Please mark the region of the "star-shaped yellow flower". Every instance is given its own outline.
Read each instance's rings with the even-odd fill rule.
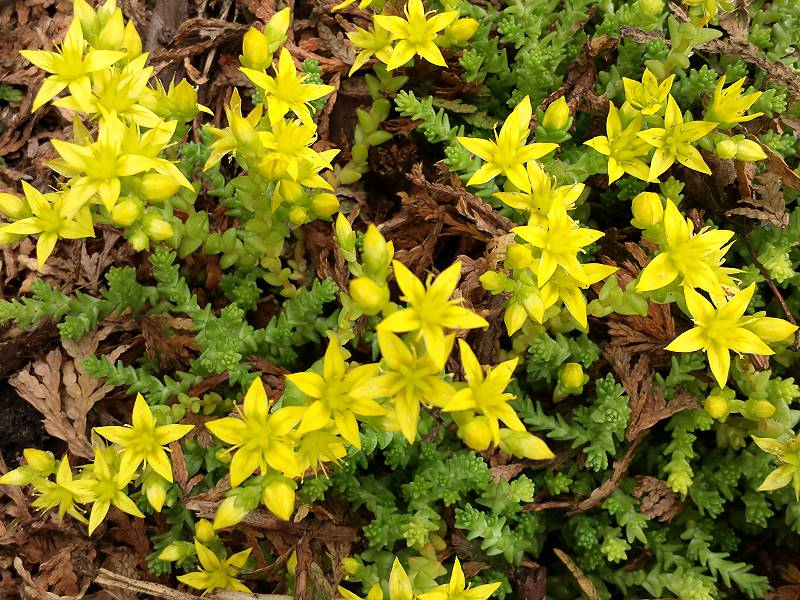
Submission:
[[[298,75],[292,56],[285,47],[281,49],[277,66],[274,67],[275,77],[270,76],[262,72],[242,67],[240,70],[258,87],[265,91],[268,115],[271,123],[276,124],[291,110],[305,124],[312,124],[313,120],[308,107],[309,103],[332,92],[335,88],[329,85],[303,83],[308,76],[307,74]]]
[[[193,429],[192,425],[174,424],[156,427],[156,420],[150,408],[141,394],[137,394],[132,415],[132,425],[120,426],[103,426],[93,428],[96,432],[111,442],[118,444],[124,448],[119,469],[124,473],[133,473],[143,462],[169,482],[173,481],[171,465],[164,446],[181,438]]]
[[[499,582],[481,585],[474,587],[468,587],[458,558],[456,557],[455,562],[449,583],[445,585],[441,585],[430,592],[422,594],[418,596],[419,600],[488,600],[492,595],[501,585]]]
[[[530,191],[530,182],[525,164],[549,154],[559,146],[554,143],[540,143],[526,144],[530,131],[530,121],[533,114],[529,96],[525,96],[504,122],[494,141],[479,138],[457,137],[458,141],[469,151],[487,162],[472,175],[466,185],[476,185],[485,183],[502,173],[520,190]]]
[[[650,181],[649,166],[641,159],[651,151],[648,144],[638,137],[643,121],[641,115],[638,115],[623,129],[618,109],[610,102],[606,125],[607,135],[594,137],[584,143],[598,152],[608,157],[608,171],[609,185],[626,173],[645,181]]]
[[[399,16],[375,15],[373,19],[375,24],[392,33],[399,40],[393,50],[387,66],[387,70],[393,70],[403,65],[416,55],[420,56],[433,64],[440,66],[446,66],[445,60],[435,42],[438,33],[458,18],[458,11],[449,11],[433,15],[427,20],[422,0],[409,0],[404,9],[405,19]]]
[[[250,593],[249,589],[235,577],[244,565],[251,551],[250,547],[225,559],[220,559],[214,552],[195,539],[195,548],[201,569],[193,572],[178,576],[178,580],[194,588],[202,590],[206,593],[218,589],[227,589]]]
[[[723,301],[716,307],[696,291],[689,288],[684,289],[686,304],[695,326],[678,337],[665,348],[675,352],[689,352],[701,350],[707,353],[710,368],[720,388],[724,388],[727,382],[730,364],[730,351],[741,353],[768,355],[774,354],[773,350],[765,343],[783,340],[797,330],[796,326],[780,319],[744,315],[755,290],[755,283],[740,291],[727,301]]]
[[[398,261],[393,261],[394,273],[398,284],[404,295],[400,298],[407,302],[407,307],[389,315],[377,325],[378,331],[405,332],[417,332],[424,341],[427,353],[435,359],[447,354],[444,329],[469,329],[488,326],[487,321],[468,309],[460,305],[459,301],[451,299],[459,280],[462,266],[461,262],[456,262],[438,275],[435,279],[430,275],[425,285],[404,265]]]

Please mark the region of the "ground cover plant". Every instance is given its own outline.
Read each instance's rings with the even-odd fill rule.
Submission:
[[[431,600],[665,598],[800,598],[800,450],[798,365],[800,144],[800,6],[788,0],[420,0],[121,2],[22,0],[1,5],[0,159],[0,598],[258,598]]]

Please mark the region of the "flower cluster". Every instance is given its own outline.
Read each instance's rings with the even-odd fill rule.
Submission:
[[[0,225],[0,243],[7,244],[29,235],[38,235],[37,256],[40,269],[51,254],[58,239],[74,239],[94,236],[94,223],[106,223],[126,227],[127,236],[134,248],[143,250],[149,240],[162,241],[173,236],[172,228],[158,206],[183,188],[194,194],[193,186],[170,160],[164,157],[165,152],[184,132],[184,123],[193,119],[199,110],[207,110],[197,104],[197,93],[185,80],[166,89],[159,84],[151,85],[152,67],[147,67],[147,55],[142,53],[141,40],[131,22],[125,23],[120,9],[110,0],[94,11],[84,0],[76,0],[74,17],[62,43],[55,51],[22,51],[23,56],[48,74],[35,98],[33,108],[38,109],[65,90],[69,92],[53,104],[77,112],[72,129],[72,141],[51,140],[59,158],[49,164],[64,180],[51,191],[44,194],[23,182],[24,199],[8,194],[0,195],[0,210],[11,223]],[[84,125],[84,121],[98,124],[94,134]]]
[[[448,66],[440,49],[456,46],[462,46],[473,36],[478,26],[478,21],[470,18],[459,18],[459,10],[449,10],[442,12],[426,12],[422,0],[408,0],[404,8],[403,16],[380,14],[373,14],[373,29],[367,30],[359,27],[347,34],[351,44],[359,50],[350,72],[351,75],[365,64],[373,56],[385,64],[389,71],[404,66],[412,59],[417,56],[437,66]],[[340,10],[352,4],[355,0],[346,1],[333,8]],[[362,0],[359,7],[363,8],[371,4],[370,0]]]
[[[94,448],[94,461],[80,467],[80,473],[75,478],[66,454],[59,462],[51,453],[33,449],[26,450],[24,454],[27,464],[0,477],[0,484],[22,486],[31,485],[37,497],[33,505],[44,511],[57,508],[59,517],[67,514],[88,525],[89,535],[97,529],[113,506],[133,516],[145,517],[130,497],[128,489],[132,484],[138,485],[149,506],[160,512],[166,500],[168,487],[173,481],[172,469],[165,446],[182,438],[193,429],[192,425],[169,424],[158,425],[155,417],[142,396],[138,395],[135,401],[131,426],[97,426],[94,431],[113,444],[108,447],[99,442]],[[88,522],[79,505],[91,505]]]

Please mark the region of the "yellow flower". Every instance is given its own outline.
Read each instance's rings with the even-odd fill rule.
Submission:
[[[702,27],[706,25],[717,16],[719,11],[730,11],[734,9],[734,5],[732,0],[683,0],[684,3],[690,7],[690,15],[694,24]]]
[[[313,120],[308,107],[309,103],[332,92],[335,88],[329,85],[303,83],[308,76],[307,74],[298,75],[293,58],[285,47],[281,49],[277,66],[274,66],[275,77],[270,76],[265,73],[243,67],[239,69],[256,85],[265,91],[268,117],[273,125],[279,122],[290,110],[305,124],[312,124]]]
[[[87,493],[71,489],[73,477],[68,458],[66,454],[60,462],[56,475],[55,482],[42,478],[33,479],[32,484],[37,493],[37,497],[31,504],[36,508],[46,511],[58,507],[58,516],[63,517],[66,513],[85,524],[87,520],[74,504],[83,503],[90,501],[90,497]]]
[[[730,364],[730,350],[739,353],[770,355],[775,352],[764,342],[775,342],[784,339],[797,330],[797,326],[779,319],[769,319],[769,322],[759,323],[765,317],[743,316],[755,290],[755,284],[752,284],[726,301],[721,301],[716,307],[693,289],[685,288],[684,293],[687,307],[694,323],[694,327],[680,335],[665,348],[674,352],[690,352],[701,350],[707,353],[710,368],[720,388],[724,388],[727,381]]]
[[[249,593],[249,589],[235,577],[245,564],[251,551],[250,547],[227,558],[221,559],[211,550],[195,539],[195,549],[200,563],[201,569],[197,571],[178,576],[178,580],[194,588],[203,590],[204,594],[217,589],[226,589]]]
[[[671,89],[675,75],[671,75],[659,84],[657,79],[651,71],[646,68],[640,82],[627,78],[623,78],[623,83],[627,100],[630,105],[646,116],[650,116],[660,111]]]
[[[351,76],[356,71],[364,65],[373,55],[379,60],[385,64],[389,62],[392,54],[392,45],[393,35],[387,30],[376,24],[371,32],[357,26],[354,31],[346,33],[352,45],[360,50],[348,74]]]
[[[648,154],[650,149],[647,143],[637,137],[643,122],[642,116],[638,115],[623,129],[618,109],[610,102],[606,125],[607,136],[598,136],[584,143],[598,152],[608,157],[608,169],[609,185],[626,173],[645,181],[650,181],[649,168],[642,158]]]
[[[470,179],[466,184],[476,185],[485,183],[502,173],[518,188],[525,191],[530,190],[530,181],[524,164],[542,157],[556,149],[559,145],[552,143],[535,143],[526,145],[532,114],[532,109],[529,96],[525,96],[504,122],[499,134],[495,134],[495,141],[477,138],[457,137],[458,141],[470,152],[487,161]]]
[[[498,445],[500,441],[500,430],[498,420],[502,420],[505,425],[515,431],[525,431],[525,427],[512,407],[507,403],[516,396],[504,391],[510,382],[518,362],[518,357],[501,363],[495,367],[487,370],[486,374],[470,347],[463,340],[459,339],[461,361],[467,380],[467,385],[458,391],[445,405],[443,409],[445,412],[475,410],[487,419],[494,444]]]
[[[537,318],[537,322],[542,322],[543,311],[550,307],[560,298],[571,315],[584,330],[588,327],[586,300],[582,290],[606,278],[617,270],[617,267],[596,263],[581,264],[585,279],[578,279],[569,274],[565,269],[559,268],[541,290],[542,315]]]
[[[404,9],[405,19],[400,16],[374,15],[374,23],[393,34],[399,41],[395,46],[387,66],[387,70],[392,70],[403,65],[416,55],[438,66],[446,66],[445,60],[435,42],[438,32],[444,29],[458,17],[458,11],[449,11],[434,15],[427,20],[422,0],[409,0]]]
[[[179,439],[192,430],[193,426],[177,424],[158,426],[150,408],[141,394],[137,394],[132,415],[132,426],[105,426],[93,428],[96,432],[111,442],[121,445],[124,449],[120,465],[120,472],[133,474],[142,462],[149,466],[159,475],[169,482],[173,481],[171,465],[164,446]]]
[[[800,500],[800,436],[794,436],[785,442],[770,438],[765,438],[753,436],[755,443],[764,451],[777,457],[781,465],[770,473],[759,487],[757,491],[770,491],[779,489],[791,483],[796,499]]]
[[[758,99],[763,93],[758,91],[740,96],[746,78],[742,78],[723,90],[726,78],[723,74],[717,83],[714,94],[705,112],[704,121],[718,123],[720,128],[727,129],[733,127],[739,123],[749,121],[763,115],[761,112],[748,115],[743,115]]]
[[[88,207],[83,207],[73,212],[70,208],[69,193],[49,193],[44,195],[24,181],[21,181],[26,200],[32,216],[23,218],[8,224],[0,225],[0,236],[7,234],[22,236],[40,234],[37,243],[37,262],[40,270],[51,254],[58,239],[76,239],[94,236],[94,231],[92,217]]]
[[[669,94],[663,128],[653,128],[637,133],[640,138],[657,149],[652,158],[649,175],[651,180],[655,180],[676,161],[691,169],[707,174],[712,173],[697,149],[692,144],[712,131],[718,124],[702,121],[684,122],[680,109],[673,97]]]
[[[492,595],[501,585],[499,582],[481,585],[473,588],[467,586],[459,559],[456,557],[455,562],[449,583],[445,585],[441,585],[432,591],[418,596],[418,600],[488,600]]]
[[[91,96],[91,83],[89,74],[106,69],[124,57],[124,52],[105,50],[90,50],[84,57],[85,43],[79,19],[73,19],[58,52],[34,50],[21,50],[20,52],[28,61],[52,75],[45,79],[33,102],[32,111],[36,110],[67,87],[79,104],[85,104]]]
[[[286,379],[297,387],[312,400],[305,409],[297,431],[298,435],[326,428],[333,421],[339,434],[352,445],[360,449],[360,438],[357,417],[381,416],[386,412],[374,399],[384,395],[376,384],[375,376],[378,370],[378,364],[369,364],[351,367],[345,362],[341,346],[334,337],[329,342],[323,361],[323,375],[310,371],[287,375]]]
[[[113,473],[104,455],[108,450],[101,448],[95,448],[95,457],[90,469],[90,474],[81,479],[65,482],[61,484],[78,496],[82,498],[81,502],[92,502],[88,526],[90,536],[104,519],[112,505],[133,516],[144,518],[144,516],[131,499],[126,495],[125,490],[131,480],[132,473],[115,468]]]
[[[298,476],[301,472],[294,450],[294,444],[288,435],[300,418],[303,410],[298,407],[285,407],[269,414],[270,404],[260,378],[256,378],[250,386],[245,396],[243,406],[236,406],[241,418],[227,417],[208,422],[204,425],[210,432],[225,443],[234,446],[229,450],[235,450],[230,466],[231,486],[236,487],[261,467],[262,475],[270,467],[290,477]]]
[[[554,204],[560,206],[565,210],[571,210],[575,208],[575,203],[585,189],[585,185],[581,183],[556,187],[556,179],[545,172],[537,162],[532,160],[526,163],[527,178],[529,182],[528,191],[502,192],[495,193],[494,196],[510,207],[545,216]]]
[[[395,411],[402,432],[408,441],[413,443],[416,437],[420,403],[428,405],[442,406],[453,392],[452,387],[443,379],[442,372],[453,341],[453,336],[447,336],[444,354],[434,357],[426,353],[419,356],[415,348],[409,346],[398,336],[388,331],[379,330],[377,334],[383,360],[383,373],[377,378],[376,383],[389,396],[393,398]]]
[[[229,104],[224,107],[228,124],[227,128],[222,129],[206,125],[205,129],[213,136],[214,140],[210,145],[212,151],[203,168],[207,170],[214,166],[227,154],[238,150],[248,155],[261,155],[264,151],[257,129],[263,114],[263,105],[258,103],[246,117],[241,114],[241,99],[238,89],[234,88]]]
[[[636,287],[639,292],[653,291],[667,286],[680,277],[680,285],[686,288],[696,288],[704,290],[713,295],[718,295],[723,287],[731,287],[735,285],[729,275],[738,271],[722,267],[724,255],[729,248],[734,231],[704,228],[694,235],[692,221],[681,214],[673,202],[667,198],[663,219],[665,241],[661,246],[659,254],[643,269]]]
[[[588,279],[582,264],[578,261],[577,256],[587,246],[603,236],[600,231],[580,227],[579,223],[570,218],[562,207],[554,205],[549,212],[547,220],[543,224],[517,227],[510,230],[538,249],[541,255],[536,264],[537,282],[540,287],[547,283],[559,265],[571,276],[580,282],[584,282]]]
[[[264,154],[258,166],[260,172],[266,177],[273,179],[282,179],[287,173],[293,180],[298,181],[304,168],[303,161],[307,161],[316,167],[332,169],[331,161],[337,154],[338,150],[329,150],[318,152],[309,147],[316,140],[316,127],[312,124],[305,124],[297,120],[281,120],[274,124],[271,132],[259,132],[259,138],[262,146],[272,151]]]
[[[113,113],[104,117],[100,122],[97,141],[84,145],[53,139],[51,143],[62,158],[49,162],[50,167],[71,179],[72,200],[79,206],[95,195],[108,211],[112,210],[119,198],[123,177],[140,174],[151,170],[170,176],[182,186],[193,191],[192,185],[172,162],[156,156],[170,143],[177,121],[164,122],[142,134],[136,125],[126,126]],[[68,210],[75,210],[71,203]]]
[[[381,321],[377,326],[377,331],[404,332],[416,332],[424,341],[427,353],[436,360],[446,360],[447,350],[444,329],[469,329],[488,326],[487,321],[468,309],[460,305],[460,301],[451,299],[459,280],[462,266],[460,262],[456,262],[438,275],[435,279],[430,275],[425,285],[404,265],[398,261],[393,261],[394,272],[398,285],[403,293],[402,299],[407,302],[407,307],[391,314]]]

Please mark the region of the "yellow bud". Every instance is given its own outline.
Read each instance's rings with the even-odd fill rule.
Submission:
[[[507,249],[506,262],[507,266],[513,269],[523,269],[531,265],[533,259],[531,251],[527,246],[519,244],[514,244]]]
[[[301,185],[295,181],[290,179],[281,179],[276,187],[276,193],[279,193],[281,201],[284,201],[288,203],[298,203],[304,196],[304,191]]]
[[[478,278],[484,288],[488,291],[493,292],[501,290],[507,278],[502,273],[495,271],[487,271]]]
[[[186,542],[182,542],[174,542],[165,547],[158,556],[158,559],[167,562],[176,562],[186,557]]]
[[[30,211],[27,203],[22,199],[14,195],[6,193],[0,193],[0,213],[3,213],[8,219],[17,220],[30,216]]]
[[[229,496],[224,499],[217,508],[213,524],[213,529],[218,530],[235,525],[242,521],[249,513],[250,511],[237,505],[235,497]]]
[[[168,91],[167,97],[175,114],[185,120],[193,118],[197,112],[197,91],[189,82],[184,79]]]
[[[313,195],[311,200],[313,211],[317,217],[325,219],[330,217],[339,210],[339,201],[335,194],[327,192],[321,192]]]
[[[155,214],[149,214],[144,217],[143,224],[144,230],[150,239],[157,241],[163,241],[172,237],[174,233],[172,226],[167,221]]]
[[[648,15],[656,16],[660,16],[663,12],[664,4],[663,0],[639,0],[639,8],[643,14]]]
[[[663,221],[664,213],[664,208],[660,196],[652,192],[642,192],[633,199],[632,205],[633,219],[631,223],[638,228],[643,229],[659,224]]]
[[[337,217],[335,224],[335,233],[338,244],[346,249],[350,249],[354,248],[355,240],[355,234],[349,221],[341,212]]]
[[[472,18],[460,18],[451,25],[449,29],[449,37],[457,43],[462,43],[467,41],[473,37],[479,25],[478,21]]]
[[[262,500],[264,504],[274,515],[283,520],[287,521],[290,519],[295,507],[295,492],[293,484],[287,479],[278,479],[276,478],[267,483],[262,493]]]
[[[111,211],[111,217],[114,224],[124,227],[132,225],[139,217],[142,213],[143,207],[142,203],[137,198],[128,196],[120,199]]]
[[[741,140],[737,142],[737,149],[735,158],[738,160],[751,162],[766,159],[767,157],[764,151],[758,143],[751,140]]]
[[[159,476],[155,476],[146,478],[143,486],[148,502],[156,512],[160,512],[163,507],[167,494],[166,481]]]
[[[546,130],[550,132],[560,131],[566,129],[570,123],[570,117],[569,108],[564,97],[562,96],[549,105],[544,114],[541,126]]]
[[[389,301],[390,297],[388,286],[381,286],[368,277],[358,277],[351,282],[349,290],[352,298],[360,305],[364,308],[366,314],[370,315],[374,315],[380,312],[386,305]]]
[[[341,564],[343,573],[348,577],[353,577],[357,575],[361,569],[362,565],[360,561],[352,557],[347,557],[341,560]]]
[[[200,519],[195,526],[195,538],[202,543],[206,545],[212,541],[216,534],[213,526],[211,522],[205,519]]]
[[[141,183],[140,192],[149,202],[161,202],[172,197],[178,192],[180,185],[172,176],[159,173],[149,173],[141,177]]]
[[[215,458],[219,461],[224,464],[229,464],[232,459],[230,452],[224,448],[219,448],[215,453]]]
[[[297,226],[305,224],[309,220],[308,213],[305,208],[299,206],[295,206],[290,209],[288,216],[289,220],[292,224]]]
[[[526,431],[515,431],[508,429],[500,429],[500,448],[506,452],[520,458],[526,458],[532,460],[549,460],[555,457],[554,453],[550,450],[546,443],[538,437]]]
[[[478,452],[484,451],[488,449],[492,440],[492,434],[488,422],[485,417],[480,416],[476,416],[460,427],[459,426],[458,434],[468,447]]]
[[[388,266],[392,257],[385,239],[374,224],[370,224],[365,234],[363,242],[363,251],[362,256],[366,270],[372,273],[377,273]]]
[[[289,6],[274,14],[264,28],[264,35],[266,36],[269,46],[269,52],[273,53],[285,42],[286,36],[291,20],[291,14]]]
[[[766,399],[748,399],[745,403],[742,413],[746,418],[753,420],[767,419],[773,416],[776,410],[774,405]]]
[[[149,243],[149,237],[142,229],[138,229],[128,237],[128,241],[133,249],[138,252],[144,250],[148,247]]]
[[[725,160],[733,159],[737,153],[737,143],[731,139],[723,139],[715,145],[715,153],[721,158]]]
[[[0,476],[0,485],[25,486],[31,483],[31,481],[39,476],[35,471],[28,467],[20,467],[10,471]]]
[[[251,27],[245,34],[243,38],[242,55],[240,59],[241,64],[245,67],[260,71],[266,70],[272,60],[272,52],[269,51],[269,45],[266,36],[256,29]]]
[[[38,472],[47,474],[52,473],[55,469],[55,459],[52,453],[34,448],[28,448],[22,451],[28,466]]]
[[[724,396],[716,394],[712,394],[705,399],[704,404],[704,409],[708,415],[715,419],[723,419],[729,412],[729,405],[728,401]]]
[[[581,364],[574,362],[570,362],[564,364],[561,368],[559,374],[559,382],[564,390],[569,393],[580,393],[583,387],[588,381],[588,377],[584,372]]]

